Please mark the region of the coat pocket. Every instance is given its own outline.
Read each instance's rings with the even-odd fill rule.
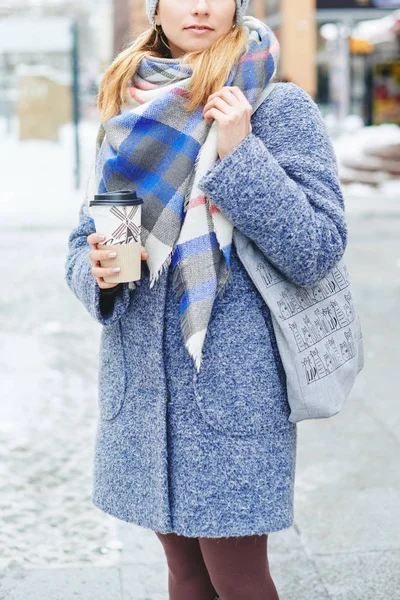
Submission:
[[[121,409],[125,398],[126,371],[125,357],[120,320],[110,326],[103,326],[101,334],[101,339],[99,357],[98,400],[99,411],[101,419],[106,420],[112,420],[117,416]]]
[[[210,322],[204,346],[203,359],[199,374],[194,368],[193,387],[196,401],[203,418],[213,430],[233,436],[252,436],[287,428],[288,424],[289,407],[273,348],[273,341],[260,306],[260,298],[241,287],[245,301],[234,298],[228,298],[229,290],[222,300],[215,316]]]

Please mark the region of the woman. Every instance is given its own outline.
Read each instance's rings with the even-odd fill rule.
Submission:
[[[144,200],[142,212],[142,276],[140,285],[106,283],[103,278],[112,272],[99,264],[109,253],[98,248],[102,232],[96,232],[86,200],[82,204],[79,223],[70,235],[66,271],[68,286],[102,327],[100,354],[99,401],[100,416],[95,446],[93,503],[106,513],[153,530],[163,544],[169,569],[170,599],[265,600],[279,598],[267,565],[267,534],[292,526],[297,433],[295,424],[290,422],[285,375],[274,335],[270,313],[238,257],[232,239],[232,227],[238,227],[292,282],[308,287],[324,277],[343,255],[347,241],[347,230],[335,156],[318,107],[304,90],[292,83],[279,83],[253,114],[255,102],[276,73],[278,44],[271,30],[254,17],[244,17],[247,0],[147,0],[147,14],[153,26],[118,56],[102,78],[98,104],[103,124],[98,140],[96,192],[134,188]],[[204,173],[204,165],[212,154],[213,143],[217,157]]]

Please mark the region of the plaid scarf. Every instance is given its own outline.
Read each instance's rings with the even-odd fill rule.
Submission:
[[[146,55],[128,84],[125,102],[118,114],[102,124],[103,132],[97,139],[96,182],[98,193],[123,189],[135,190],[143,200],[141,242],[149,255],[147,262],[150,274],[150,289],[172,262],[174,290],[180,297],[181,328],[185,345],[199,372],[202,358],[202,349],[214,304],[231,278],[230,259],[233,225],[198,187],[199,179],[220,160],[217,151],[217,121],[206,124],[202,116],[203,105],[193,112],[184,112],[183,107],[188,95],[187,87],[192,73],[190,65],[180,64],[179,59],[163,58]],[[249,47],[231,71],[225,85],[240,87],[250,104],[254,105],[265,86],[275,76],[280,45],[271,29],[261,21],[251,16],[245,16],[243,26],[248,35]]]

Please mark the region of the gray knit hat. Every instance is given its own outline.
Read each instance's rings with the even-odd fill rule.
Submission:
[[[249,3],[249,0],[236,0],[236,6],[237,4],[236,13],[236,24],[240,24],[242,20]],[[154,28],[154,24],[155,26],[154,17],[155,11],[159,0],[146,0],[146,11],[149,21]]]

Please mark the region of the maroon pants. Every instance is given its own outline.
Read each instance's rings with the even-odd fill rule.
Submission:
[[[270,574],[267,553],[267,534],[240,537],[218,538],[190,538],[173,533],[165,534],[155,532],[162,544],[165,552],[169,571],[168,582],[169,600],[213,600],[218,596],[220,600],[279,600],[278,594]]]

